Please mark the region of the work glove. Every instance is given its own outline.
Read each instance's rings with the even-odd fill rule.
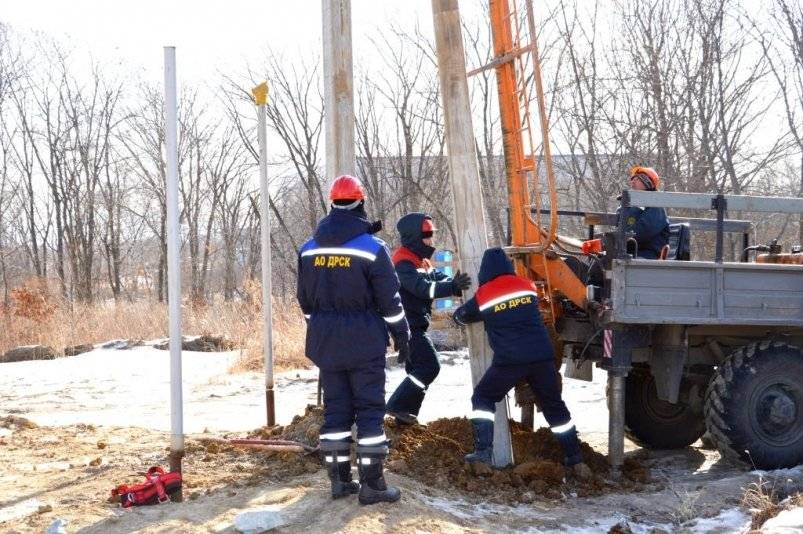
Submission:
[[[455,326],[459,328],[462,328],[466,326],[466,324],[463,319],[464,319],[462,311],[462,307],[456,310],[451,316],[452,321]]]
[[[381,220],[378,220],[371,223],[370,222],[369,228],[367,232],[369,234],[375,234],[379,232],[383,229],[383,224]]]
[[[409,359],[410,353],[409,338],[403,334],[398,336],[394,336],[394,348],[398,353],[398,363],[402,364],[406,363]]]
[[[471,279],[469,275],[458,270],[454,276],[452,282],[454,290],[453,292],[456,296],[460,296],[464,290],[468,289],[471,285]]]

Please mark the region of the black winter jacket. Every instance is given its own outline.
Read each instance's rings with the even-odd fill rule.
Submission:
[[[460,324],[483,321],[490,345],[493,351],[493,364],[502,366],[523,364],[554,359],[554,351],[538,307],[538,297],[535,286],[531,281],[516,275],[512,263],[501,248],[492,248],[485,251],[482,259],[478,280],[480,285],[475,295],[455,311],[454,318]]]
[[[370,360],[384,359],[388,341],[388,328],[394,337],[409,339],[409,328],[399,295],[399,281],[392,266],[387,248],[383,241],[367,233],[372,225],[358,212],[334,208],[319,224],[313,237],[301,247],[298,259],[298,279],[297,298],[307,320],[306,355],[320,368],[333,370],[354,368]]]

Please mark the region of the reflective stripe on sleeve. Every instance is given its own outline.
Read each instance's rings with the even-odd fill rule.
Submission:
[[[483,410],[473,410],[470,414],[469,419],[481,419],[493,421],[495,417],[494,412],[487,411]]]
[[[429,297],[430,299],[434,299],[435,292],[436,286],[436,282],[432,282],[430,286],[429,293]]]

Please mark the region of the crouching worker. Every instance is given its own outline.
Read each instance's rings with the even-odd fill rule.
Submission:
[[[320,221],[313,237],[301,247],[298,264],[298,302],[307,319],[306,354],[319,368],[324,397],[324,422],[320,430],[320,449],[327,466],[333,499],[359,493],[359,503],[395,502],[400,498],[400,490],[386,485],[383,475],[383,461],[389,449],[384,430],[385,359],[389,330],[398,350],[404,350],[409,341],[409,328],[398,292],[400,286],[384,242],[372,235],[380,226],[369,222],[364,207],[364,192],[359,180],[350,176],[341,176],[335,180],[330,192],[332,212]],[[352,439],[352,425],[357,422],[357,453],[360,484],[352,481],[350,455]]]
[[[579,478],[588,478],[591,473],[583,461],[576,429],[561,395],[553,348],[539,311],[536,289],[532,282],[515,274],[513,264],[501,248],[491,248],[484,252],[478,277],[479,287],[475,295],[454,312],[454,321],[461,325],[474,322],[483,321],[493,355],[492,363],[475,388],[473,394],[471,419],[475,440],[475,452],[466,456],[466,461],[490,464],[492,460],[495,406],[522,378],[528,382],[552,431],[564,450],[566,468]]]

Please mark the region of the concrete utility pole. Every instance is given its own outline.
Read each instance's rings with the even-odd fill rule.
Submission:
[[[457,0],[432,0],[432,4],[442,101],[444,109],[449,171],[451,178],[460,261],[463,269],[473,275],[474,284],[465,297],[470,297],[477,288],[476,278],[483,253],[488,246],[477,157],[471,117],[471,112],[460,18]],[[494,464],[501,467],[512,463],[512,448],[509,428],[507,402],[503,401],[496,405],[494,433]],[[473,386],[477,383],[491,363],[492,354],[481,325],[475,324],[468,327],[468,336]]]
[[[351,27],[351,0],[322,0],[324,88],[325,108],[325,141],[326,179],[331,180],[342,174],[356,175],[354,133],[355,126],[354,119],[352,50]]]

